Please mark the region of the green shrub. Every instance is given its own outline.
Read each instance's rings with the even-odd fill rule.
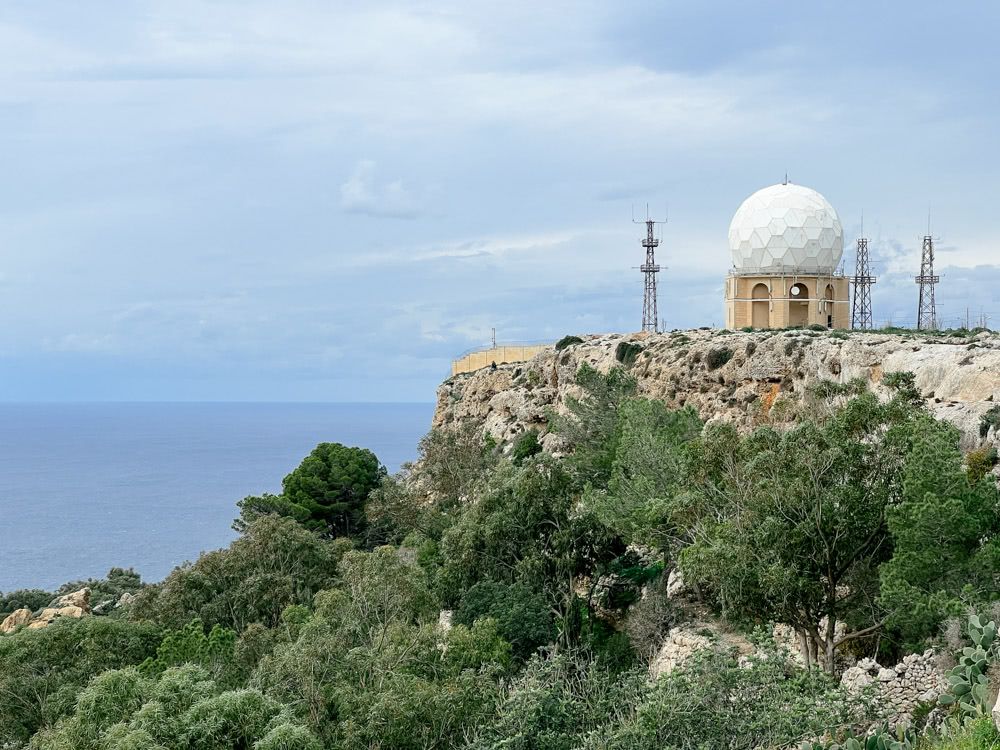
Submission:
[[[969,481],[974,484],[986,476],[998,462],[998,453],[995,446],[986,446],[970,451],[966,456],[966,471]]]
[[[798,742],[804,736],[815,736],[852,722],[856,708],[833,679],[820,673],[790,669],[783,658],[753,659],[752,666],[742,667],[728,654],[703,652],[643,690],[629,706],[588,736],[580,746],[588,750],[661,750],[665,748],[726,748],[733,750],[786,747]]]
[[[0,638],[0,747],[5,742],[17,743],[25,741],[38,730],[50,726],[73,709],[78,694],[93,677],[107,670],[138,664],[154,654],[161,637],[159,627],[104,617],[87,617],[79,620],[61,620],[43,629],[25,630]]]
[[[572,345],[583,343],[583,339],[574,335],[566,335],[559,340],[555,345],[555,350],[560,351]]]
[[[981,438],[985,438],[991,428],[995,428],[1000,429],[1000,405],[995,405],[982,416],[980,422],[979,430]]]
[[[641,345],[629,342],[623,341],[617,345],[615,354],[616,360],[627,367],[633,366],[638,356],[644,349]]]
[[[706,364],[709,370],[714,370],[723,366],[732,359],[733,353],[731,349],[723,347],[721,348],[714,348],[709,351],[706,356]]]
[[[197,617],[209,628],[216,624],[240,632],[255,621],[272,628],[279,623],[282,610],[290,604],[310,604],[315,593],[332,583],[339,559],[352,544],[347,540],[326,541],[290,519],[267,516],[256,521],[228,548],[203,554],[193,563],[187,563],[174,569],[161,584],[144,588],[131,608],[131,616],[179,629]]]
[[[538,438],[538,434],[537,430],[528,430],[521,434],[514,444],[511,455],[511,458],[515,465],[520,465],[524,460],[541,452],[542,448]]]
[[[232,675],[236,637],[236,632],[215,624],[207,634],[200,620],[195,619],[181,630],[168,632],[157,649],[156,658],[147,659],[141,666],[144,672],[151,674],[160,674],[170,667],[186,664],[194,664],[205,668],[217,682]]]
[[[514,655],[526,660],[537,648],[550,642],[555,637],[555,629],[550,613],[550,608],[544,596],[523,583],[505,584],[492,581],[482,581],[466,591],[455,613],[455,622],[470,626],[481,617],[489,617],[496,621],[499,634],[511,644]]]
[[[320,750],[318,741],[292,717],[289,709],[256,689],[243,689],[224,692],[211,680],[207,672],[193,665],[170,668],[154,680],[133,668],[109,671],[95,678],[80,695],[75,713],[52,729],[34,737],[31,747],[35,750],[133,750],[219,750],[223,748],[280,748],[284,750]]]
[[[746,333],[752,332],[755,330],[752,326],[746,326],[742,328],[741,329],[742,332],[748,332]]]
[[[54,593],[39,589],[19,589],[4,595],[0,595],[0,619],[19,609],[25,608],[34,611],[44,607],[55,598]]]

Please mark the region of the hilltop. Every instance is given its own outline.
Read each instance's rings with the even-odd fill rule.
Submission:
[[[929,334],[912,331],[875,332],[795,330],[736,332],[714,329],[697,329],[662,333],[609,334],[571,337],[540,352],[527,362],[502,365],[448,378],[438,389],[434,426],[465,422],[479,425],[499,440],[510,440],[526,430],[538,430],[545,448],[559,450],[559,439],[547,431],[550,413],[565,413],[566,398],[580,395],[575,375],[584,363],[603,373],[619,365],[637,379],[637,394],[677,407],[691,405],[705,421],[730,421],[747,430],[757,425],[789,422],[808,404],[810,387],[822,381],[845,383],[859,378],[884,395],[883,379],[887,372],[908,371],[916,375],[916,385],[932,413],[961,430],[963,450],[975,449],[986,439],[996,442],[1000,399],[1000,335],[989,331]]]

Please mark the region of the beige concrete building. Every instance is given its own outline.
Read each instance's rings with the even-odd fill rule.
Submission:
[[[725,288],[725,319],[727,328],[778,328],[820,325],[829,328],[846,328],[850,327],[849,279],[838,271],[843,249],[842,225],[832,205],[816,191],[786,182],[757,191],[743,202],[734,216],[729,231],[729,242],[733,263]]]
[[[725,326],[733,330],[746,327],[765,328],[806,327],[812,325],[821,325],[828,328],[846,328],[850,327],[849,279],[842,275],[795,275],[731,274],[726,278],[725,299]]]

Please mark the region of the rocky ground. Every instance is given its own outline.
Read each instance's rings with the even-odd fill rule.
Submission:
[[[439,386],[434,426],[472,421],[502,440],[510,440],[527,429],[538,429],[548,449],[558,450],[558,436],[547,434],[549,412],[563,412],[567,396],[580,395],[574,376],[584,362],[601,371],[624,365],[637,379],[639,393],[675,406],[692,405],[705,420],[731,420],[748,429],[758,424],[787,422],[797,409],[808,405],[808,387],[821,379],[841,383],[860,377],[878,392],[886,392],[882,382],[886,372],[911,371],[932,412],[961,429],[963,446],[967,451],[998,439],[996,426],[981,434],[983,416],[1000,403],[1000,335],[988,332],[967,336],[928,335],[912,332],[894,334],[803,330],[738,332],[700,329],[657,334],[592,335],[557,352],[553,345],[527,362],[502,365],[452,377]],[[631,348],[634,353],[633,362],[625,350]]]

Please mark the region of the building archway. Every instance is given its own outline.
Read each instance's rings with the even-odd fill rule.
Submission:
[[[835,293],[832,284],[827,284],[824,293],[824,311],[826,315],[826,327],[832,329],[833,327],[834,297]]]
[[[753,328],[761,329],[770,327],[770,293],[767,285],[763,283],[758,283],[753,287],[751,295],[753,300],[751,304],[751,324]]]
[[[793,327],[798,326],[803,327],[808,325],[809,299],[809,291],[807,286],[802,283],[794,283],[789,290],[788,313],[788,326]]]

